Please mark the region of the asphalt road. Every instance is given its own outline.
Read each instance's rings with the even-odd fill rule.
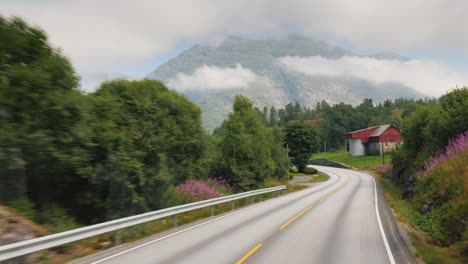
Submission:
[[[296,263],[304,263],[415,263],[406,246],[396,231],[394,222],[377,184],[371,176],[356,171],[318,166],[312,166],[330,175],[330,180],[306,189],[252,205],[227,214],[205,220],[201,222],[186,226],[131,244],[85,258],[74,263],[139,263]]]

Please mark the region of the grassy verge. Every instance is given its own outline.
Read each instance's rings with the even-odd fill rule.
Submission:
[[[317,153],[312,156],[311,159],[326,159],[337,162],[345,164],[358,169],[362,169],[377,166],[383,164],[382,156],[350,156],[348,152],[347,156],[343,150],[339,152],[327,152]],[[391,155],[386,153],[385,158],[385,164],[391,163]]]
[[[325,181],[329,179],[329,176],[321,172],[318,172],[320,173],[316,176],[312,177],[312,179],[308,182],[311,183],[320,182]]]
[[[288,192],[293,192],[302,190],[309,187],[310,186],[299,184],[291,184],[293,185],[288,185]]]
[[[390,206],[394,211],[396,219],[401,222],[406,223],[409,228],[409,232],[411,239],[412,245],[416,248],[417,252],[416,257],[421,258],[426,264],[441,264],[445,263],[447,264],[466,263],[467,259],[463,259],[459,252],[462,242],[452,245],[449,247],[440,247],[432,244],[432,240],[428,234],[418,229],[414,224],[415,221],[418,221],[417,216],[420,214],[414,208],[411,202],[406,200],[402,199],[402,190],[392,182],[390,180],[382,178],[381,181],[383,186],[385,197]]]

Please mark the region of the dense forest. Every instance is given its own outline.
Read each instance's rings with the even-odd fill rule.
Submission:
[[[344,145],[344,139],[343,135],[350,131],[354,131],[373,126],[385,124],[392,124],[400,128],[403,119],[409,117],[419,106],[437,105],[438,99],[424,99],[400,98],[398,99],[388,99],[382,102],[376,104],[370,99],[364,99],[362,103],[356,106],[343,103],[331,105],[324,101],[318,103],[315,107],[303,106],[298,103],[290,103],[281,109],[263,107],[263,111],[257,108],[255,108],[264,125],[270,127],[282,127],[292,121],[300,121],[313,120],[312,125],[320,131],[322,146],[321,151],[330,151],[337,150]],[[224,123],[213,131],[213,135],[220,136],[224,135]]]
[[[165,87],[161,82],[150,80],[135,81],[117,80],[104,83],[94,92],[86,94],[79,90],[79,79],[67,58],[50,45],[44,32],[28,25],[18,18],[7,20],[0,17],[0,201],[20,210],[39,223],[47,224],[57,231],[71,227],[56,228],[65,223],[89,224],[158,209],[188,201],[181,186],[195,180],[202,184],[228,186],[227,190],[233,192],[262,187],[266,179],[273,178],[279,180],[287,174],[289,160],[283,144],[283,135],[279,129],[264,126],[248,98],[238,96],[235,100],[232,113],[226,121],[227,133],[221,138],[209,136],[201,125],[201,112],[199,107],[180,94]]]

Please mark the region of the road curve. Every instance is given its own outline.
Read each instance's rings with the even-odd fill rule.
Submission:
[[[73,262],[78,264],[91,263],[140,263],[283,263],[414,263],[414,260],[396,230],[391,214],[382,199],[379,186],[370,175],[356,171],[318,166],[312,166],[330,175],[330,180],[306,189],[249,206],[230,213],[151,237],[142,241],[127,245]]]

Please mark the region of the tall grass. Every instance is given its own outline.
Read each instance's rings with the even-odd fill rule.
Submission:
[[[424,230],[430,233],[433,239],[439,243],[444,245],[453,243],[462,240],[468,240],[468,233],[465,222],[468,215],[468,138],[468,131],[452,139],[445,149],[444,153],[439,152],[428,160],[425,165],[423,170],[418,173],[416,187],[414,193],[413,202],[416,209],[422,213],[423,219],[418,225]]]
[[[352,156],[351,157],[349,153],[345,154],[344,150],[339,152],[327,152],[317,153],[312,155],[311,159],[326,159],[344,164],[359,169],[363,169],[377,166],[383,164],[382,156],[373,156],[375,155],[367,156]],[[390,153],[386,153],[384,157],[386,165],[391,163],[391,157]]]

